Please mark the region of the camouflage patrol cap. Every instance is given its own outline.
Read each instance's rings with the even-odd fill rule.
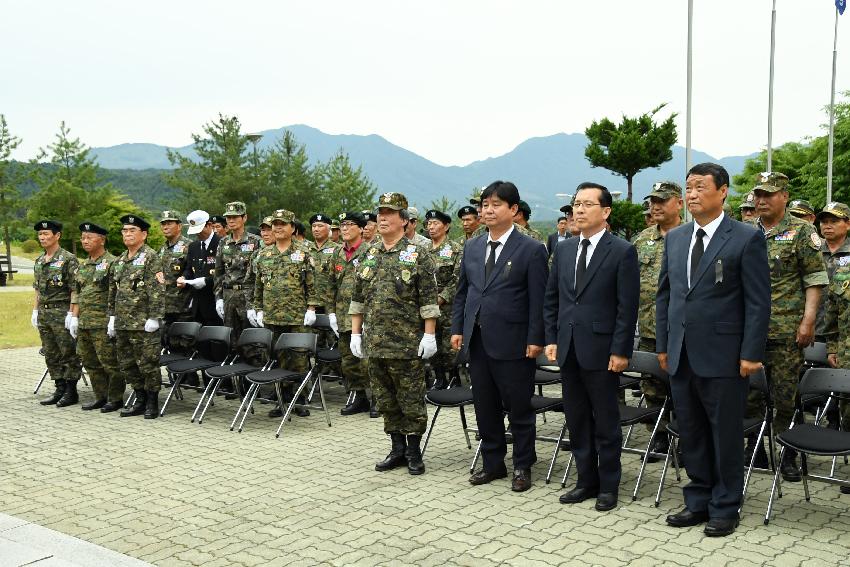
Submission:
[[[272,223],[276,221],[285,223],[294,224],[295,222],[295,216],[294,212],[283,209],[278,209],[271,215]]]
[[[272,216],[267,216],[262,219],[262,220],[259,225],[260,229],[264,226],[266,226],[271,227],[273,218]]]
[[[755,197],[754,193],[750,190],[743,199],[739,207],[740,210],[745,209],[755,209]]]
[[[809,202],[805,200],[795,200],[790,203],[788,207],[788,211],[792,214],[797,215],[815,215],[815,210]]]
[[[54,232],[54,233],[62,231],[62,224],[57,221],[47,219],[43,219],[34,224],[34,230],[37,231],[46,230],[50,230]]]
[[[417,208],[415,207],[407,207],[408,215],[411,220],[418,220],[419,218],[419,212]]]
[[[647,196],[647,199],[652,198],[656,198],[664,200],[674,197],[682,197],[682,189],[680,185],[671,181],[663,181],[654,183],[650,192]]]
[[[643,208],[643,214],[646,216],[652,215],[651,214],[649,197],[647,197],[643,202],[642,206]]]
[[[170,221],[175,221],[179,223],[182,222],[181,219],[182,217],[180,213],[174,210],[166,210],[161,212],[159,221],[160,223]]]
[[[777,172],[760,172],[756,179],[756,185],[753,189],[754,192],[758,190],[771,193],[788,190],[789,179],[785,174]]]
[[[225,211],[223,216],[242,216],[247,214],[247,208],[245,203],[240,201],[236,201],[225,204]]]
[[[828,214],[838,218],[846,220],[850,219],[850,207],[844,203],[838,202],[831,202],[826,204],[826,205],[821,212],[817,214],[818,221]]]
[[[398,211],[404,209],[408,209],[408,200],[403,194],[395,192],[389,192],[381,195],[378,204],[378,209],[382,208],[386,208]]]
[[[483,187],[473,189],[472,194],[469,200],[470,205],[480,205],[481,199],[481,195],[486,188],[485,186],[481,186]]]
[[[331,218],[330,222],[332,230],[341,228],[340,227],[340,220],[337,218]]]

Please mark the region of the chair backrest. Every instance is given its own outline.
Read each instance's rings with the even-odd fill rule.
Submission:
[[[463,367],[467,365],[469,361],[468,348],[465,352],[462,348],[456,356],[455,365]]]
[[[749,388],[762,394],[766,399],[770,394],[770,389],[766,370],[763,368],[757,372],[749,376]]]
[[[536,359],[536,366],[538,370],[542,370],[545,372],[559,373],[560,372],[557,361],[554,362],[550,361],[544,352],[539,355]]]
[[[312,327],[318,330],[331,330],[329,315],[327,314],[315,314],[316,319]]]
[[[168,345],[169,351],[174,352],[177,350],[189,351],[190,352],[197,338],[199,332],[202,327],[201,323],[195,322],[175,322],[170,325],[166,340]],[[188,343],[186,348],[178,349],[174,344],[173,339],[183,339]]]
[[[827,368],[810,368],[805,373],[799,385],[798,391],[801,397],[810,394],[827,394],[831,393],[842,394],[850,394],[850,370],[841,368],[837,369]]]
[[[827,353],[827,347],[826,343],[820,342],[815,342],[814,344],[804,349],[804,360],[807,365],[812,366],[828,366]]]
[[[277,359],[281,353],[286,350],[290,350],[299,351],[307,353],[315,353],[317,348],[317,335],[313,333],[282,333],[277,340],[274,346],[274,355]]]
[[[204,358],[218,362],[224,361],[230,354],[232,338],[232,328],[224,326],[203,326],[198,333],[195,344],[195,348],[200,354]]]
[[[626,371],[651,375],[653,378],[662,383],[669,393],[670,382],[668,373],[662,369],[659,362],[656,354],[643,351],[635,350],[633,353]]]
[[[263,350],[263,358],[266,362],[270,356],[273,339],[273,332],[267,328],[245,328],[242,332],[237,342],[236,348],[244,355],[250,350],[252,355],[256,352],[254,349],[260,346]]]

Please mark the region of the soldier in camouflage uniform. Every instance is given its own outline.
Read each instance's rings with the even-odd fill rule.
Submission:
[[[330,240],[336,244],[341,245],[341,233],[339,220],[336,218],[331,218],[331,225]]]
[[[457,211],[457,216],[461,221],[463,229],[463,240],[466,241],[473,237],[473,235],[481,224],[480,222],[478,209],[471,205],[467,205]]]
[[[254,253],[260,248],[260,238],[247,232],[245,226],[247,216],[245,203],[237,201],[226,204],[224,213],[230,233],[219,242],[216,255],[215,282],[216,310],[225,325],[233,329],[234,344],[244,329],[251,325],[248,318],[249,284],[246,280]]]
[[[341,246],[329,239],[330,234],[331,222],[330,218],[326,215],[322,213],[316,213],[309,219],[311,230],[315,241],[305,241],[309,249],[314,261],[315,271],[315,277],[321,288],[326,289],[328,284],[328,280],[332,266],[331,260],[335,250]],[[317,312],[321,313],[325,310],[320,307]]]
[[[417,229],[419,225],[419,213],[417,207],[408,207],[408,212],[409,220],[405,230],[405,237],[418,246],[422,246],[426,249],[430,248],[431,244],[430,240],[418,232]]]
[[[816,217],[815,210],[809,202],[805,200],[793,200],[788,206],[788,212],[792,215],[805,221],[814,224]]]
[[[743,222],[755,222],[757,217],[755,209],[755,197],[752,191],[749,191],[744,197],[739,207],[740,216]]]
[[[315,322],[315,309],[323,304],[320,298],[323,290],[315,284],[315,262],[306,243],[293,239],[294,215],[290,210],[278,209],[272,216],[272,225],[276,241],[274,245],[263,248],[257,255],[254,262],[254,289],[249,309],[255,310],[256,324],[273,330],[275,342],[282,333],[301,333],[310,332],[309,326]],[[307,371],[307,363],[303,355],[289,353],[281,363],[282,367],[300,372]],[[282,410],[280,406],[270,412],[270,417],[282,417]],[[301,406],[296,413],[302,416],[309,415],[309,411]]]
[[[825,264],[830,285],[834,282],[834,275],[839,267],[850,266],[850,240],[847,236],[850,225],[850,209],[845,203],[832,202],[827,204],[817,216],[819,222],[822,239],[821,250]],[[825,316],[829,299],[829,295],[821,301],[816,326],[816,336],[820,342],[825,340],[826,328]]]
[[[370,380],[384,419],[384,429],[391,437],[392,449],[384,460],[376,464],[376,470],[385,471],[407,464],[409,474],[424,474],[420,443],[427,424],[427,412],[424,401],[425,389],[424,360],[437,353],[435,332],[437,319],[440,313],[437,301],[436,269],[431,256],[404,237],[408,203],[406,197],[399,193],[385,193],[379,198],[378,214],[381,243],[370,246],[358,267],[349,312],[352,316],[351,352],[357,356],[366,355]],[[365,323],[366,328],[365,345],[361,333]]]
[[[380,238],[377,233],[377,217],[375,213],[369,210],[365,210],[361,212],[366,220],[366,224],[363,230],[363,240],[367,243],[372,243],[380,241]]]
[[[343,245],[335,249],[331,257],[331,268],[328,279],[326,306],[332,326],[336,328],[339,337],[338,346],[341,356],[341,371],[348,392],[352,395],[349,401],[340,411],[341,415],[350,415],[370,411],[371,406],[366,390],[369,384],[368,374],[365,361],[353,355],[350,348],[351,336],[351,316],[348,312],[354,287],[355,272],[368,246],[361,237],[366,221],[362,214],[357,212],[345,212],[339,216]]]
[[[163,287],[162,295],[164,315],[164,326],[162,334],[162,338],[164,345],[168,339],[168,334],[171,326],[174,322],[191,320],[191,314],[189,308],[189,302],[191,298],[191,288],[184,286],[178,288],[177,281],[182,275],[186,265],[188,250],[191,240],[182,235],[182,225],[180,212],[171,210],[161,212],[160,225],[166,240],[158,252],[161,264],[161,271],[157,273],[157,279]],[[178,348],[187,348],[189,344],[171,344]]]
[[[823,287],[829,283],[821,252],[821,240],[812,224],[796,218],[786,211],[788,177],[778,172],[766,172],[759,175],[754,190],[756,211],[759,216],[757,225],[765,235],[769,264],[771,268],[771,315],[765,361],[771,375],[776,412],[774,429],[778,434],[788,428],[794,412],[796,390],[803,361],[803,349],[814,341],[816,317]],[[796,452],[787,448],[780,464],[783,478],[791,482],[801,481],[801,474],[796,462]],[[760,417],[762,411],[756,402],[758,396],[751,396],[748,411],[749,417]],[[763,451],[763,443],[758,439],[759,454]],[[753,447],[754,438],[749,440],[748,453]],[[761,454],[758,460],[766,461]]]
[[[78,402],[76,384],[81,372],[80,362],[76,354],[74,341],[68,330],[72,316],[71,303],[74,278],[78,264],[77,257],[59,246],[62,224],[51,220],[41,220],[33,226],[44,252],[35,260],[33,286],[35,290],[35,300],[31,321],[32,325],[38,330],[48,371],[55,384],[55,392],[48,398],[41,401],[41,405],[55,405],[64,407]]]
[[[162,286],[155,275],[162,270],[158,254],[145,243],[150,225],[144,218],[133,215],[121,216],[123,242],[127,248],[113,265],[113,284],[110,289],[107,311],[109,315],[107,330],[110,337],[115,337],[119,367],[136,395],[133,406],[120,411],[121,418],[144,414],[144,419],[153,419],[159,416],[158,396],[162,383],[159,362],[160,349],[160,321],[163,317]]]
[[[637,251],[640,268],[640,299],[638,316],[639,338],[639,350],[652,353],[656,353],[656,298],[664,249],[664,238],[668,232],[681,224],[681,213],[683,206],[681,186],[674,182],[667,181],[654,184],[647,198],[653,225],[643,230],[633,242]],[[647,407],[658,407],[663,403],[665,394],[654,380],[641,380],[640,386],[645,398]],[[669,440],[662,427],[651,450],[660,453],[667,453],[669,446]],[[647,429],[651,431],[653,427],[647,423]],[[650,456],[650,463],[658,459]]]
[[[519,226],[525,229],[524,233],[538,241],[545,244],[546,241],[541,234],[530,226],[528,222],[531,215],[531,209],[527,202],[520,200],[518,209],[514,216],[514,224]]]
[[[441,211],[430,210],[425,213],[426,225],[433,244],[427,249],[437,268],[436,274],[438,290],[438,304],[440,308],[440,315],[437,325],[437,336],[438,352],[431,360],[431,366],[437,379],[431,389],[443,389],[448,387],[451,378],[458,377],[455,362],[456,352],[451,349],[452,308],[458,282],[463,246],[448,239],[448,235],[451,225],[451,217]]]
[[[77,340],[77,352],[91,379],[94,401],[82,406],[83,410],[101,409],[102,414],[122,409],[125,386],[123,375],[119,372],[114,340],[106,334],[108,319],[107,310],[112,277],[113,264],[117,258],[105,249],[107,230],[93,223],[85,222],[79,226],[82,246],[90,256],[80,263],[75,276],[74,291],[72,295],[72,310],[74,314],[69,331]]]

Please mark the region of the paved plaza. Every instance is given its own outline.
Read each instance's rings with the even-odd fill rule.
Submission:
[[[333,426],[329,428],[318,410],[307,418],[294,418],[278,440],[273,435],[279,421],[265,417],[270,405],[258,405],[241,434],[228,430],[239,401],[219,398],[201,426],[188,422],[198,396],[193,391],[171,405],[164,418],[151,421],[81,411],[79,405],[61,409],[40,406],[31,392],[44,367],[36,348],[0,351],[0,386],[4,392],[0,424],[0,514],[0,547],[10,540],[19,552],[41,548],[37,537],[13,530],[28,526],[50,540],[49,529],[95,544],[90,565],[141,565],[130,557],[159,566],[304,565],[601,565],[605,566],[712,565],[847,565],[850,552],[850,496],[841,496],[837,487],[814,483],[811,502],[804,502],[801,484],[787,484],[769,527],[761,523],[771,485],[768,476],[756,475],[751,484],[740,527],[731,538],[704,538],[701,528],[675,529],[664,525],[665,515],[682,507],[681,492],[672,474],[659,509],[652,505],[662,463],[650,464],[637,502],[630,501],[640,457],[624,453],[620,506],[609,514],[595,512],[592,500],[572,507],[559,505],[560,484],[543,482],[553,445],[539,441],[531,491],[512,494],[509,479],[474,488],[467,481],[473,451],[466,447],[456,410],[443,410],[425,456],[426,475],[412,478],[405,469],[377,474],[372,466],[388,452],[380,421],[365,414],[343,418],[337,413],[345,398],[336,382],[326,381]],[[33,559],[0,558],[0,565],[82,565],[73,544]],[[557,435],[564,416],[550,413],[546,424],[538,418],[539,434]],[[559,480],[567,462],[563,454],[555,468]],[[90,389],[81,386],[83,402],[90,399]],[[637,442],[647,438],[641,429]],[[840,471],[850,476],[850,465]]]

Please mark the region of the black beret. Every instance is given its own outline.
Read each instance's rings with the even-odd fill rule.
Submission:
[[[150,224],[144,219],[136,215],[129,214],[123,216],[118,220],[124,225],[131,225],[136,226],[142,230],[146,231],[150,228]]]
[[[34,224],[34,231],[46,230],[50,230],[54,232],[54,233],[62,231],[62,224],[58,221],[43,219]]]
[[[304,235],[305,233],[305,227],[304,225],[301,221],[297,220],[293,223],[294,229],[295,227],[294,234],[297,235]]]
[[[352,222],[361,228],[365,227],[366,223],[366,218],[362,213],[355,211],[349,211],[339,215],[339,223],[347,221]]]
[[[317,213],[311,216],[309,220],[309,224],[311,225],[316,222],[321,222],[327,224],[331,224],[331,219],[326,215],[321,213]]]
[[[370,221],[377,222],[377,216],[374,212],[366,210],[361,213],[363,214],[366,221]]]
[[[445,224],[451,224],[451,217],[448,215],[440,211],[431,209],[427,211],[424,217],[426,221],[434,219],[440,221]]]
[[[219,215],[214,215],[209,218],[209,221],[213,223],[217,223],[222,225],[226,225],[226,220],[223,216]]]
[[[463,216],[471,214],[478,216],[478,211],[475,207],[467,205],[463,207],[458,210],[457,214],[458,218],[462,218]]]
[[[569,204],[562,206],[559,210],[567,214],[572,214],[573,212],[573,206]]]
[[[518,207],[520,211],[524,212],[527,218],[531,216],[531,209],[527,202],[520,200],[518,204]]]
[[[96,224],[89,222],[84,222],[79,225],[80,232],[86,232],[99,234],[104,236],[108,234],[108,230]]]

